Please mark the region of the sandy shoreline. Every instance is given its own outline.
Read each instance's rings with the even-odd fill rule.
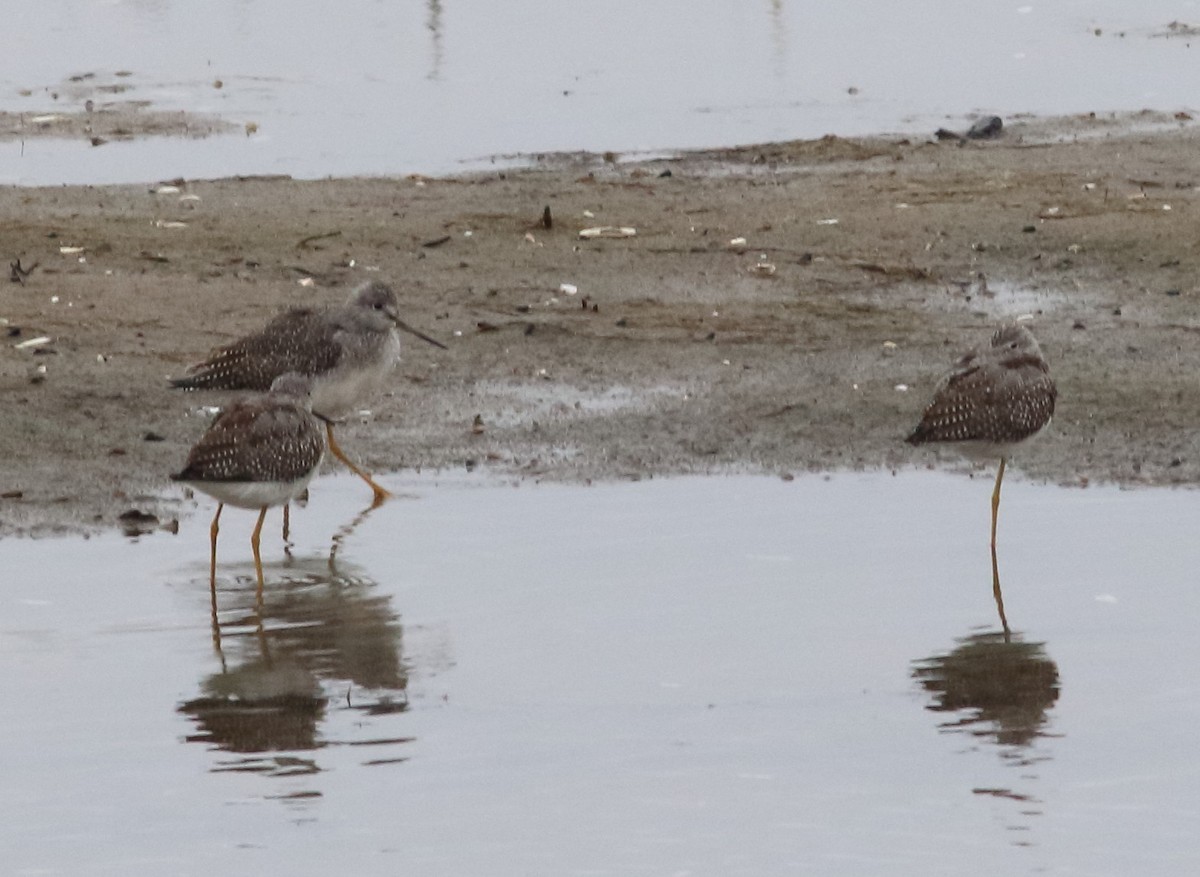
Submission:
[[[1200,387],[1196,135],[1188,121],[1144,114],[1118,120],[1081,118],[1011,122],[1001,140],[965,144],[901,138],[819,140],[704,152],[642,163],[595,156],[556,157],[531,168],[453,178],[175,181],[174,185],[0,189],[6,258],[34,271],[6,285],[0,311],[7,337],[0,365],[5,414],[0,434],[0,535],[111,528],[132,509],[167,523],[194,507],[168,479],[206,423],[200,408],[222,400],[168,390],[165,378],[288,305],[337,302],[361,279],[383,276],[401,293],[406,320],[449,344],[449,352],[408,343],[392,394],[373,405],[370,422],[343,428],[342,445],[373,470],[475,468],[533,478],[620,479],[662,474],[737,471],[773,473],[932,464],[934,456],[902,444],[936,379],[962,349],[984,341],[996,322],[1028,312],[1061,391],[1053,428],[1014,463],[1025,476],[1064,483],[1193,484],[1200,480]],[[579,230],[596,226],[632,227],[633,237],[582,239]]]

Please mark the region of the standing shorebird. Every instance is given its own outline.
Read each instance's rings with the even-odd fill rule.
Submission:
[[[344,455],[333,436],[332,422],[342,419],[382,389],[400,354],[399,328],[441,349],[446,346],[402,322],[399,317],[395,292],[384,282],[372,281],[355,288],[344,305],[323,310],[304,308],[291,309],[275,318],[262,329],[215,351],[208,359],[190,368],[190,376],[170,380],[173,386],[190,390],[266,390],[276,378],[289,371],[312,377],[312,410],[325,421],[329,451],[371,487],[377,504],[390,494]]]
[[[264,585],[260,551],[260,534],[268,507],[285,504],[304,491],[319,468],[325,452],[324,430],[311,408],[312,379],[295,373],[287,373],[274,380],[268,393],[247,396],[220,412],[189,454],[184,469],[170,477],[214,497],[219,503],[210,527],[210,580],[215,608],[216,551],[220,517],[225,504],[260,511],[251,539],[259,596]]]
[[[906,439],[909,444],[953,443],[969,458],[987,460],[999,458],[999,467],[992,498],[991,547],[995,549],[997,520],[1001,486],[1007,459],[1014,447],[1038,434],[1050,421],[1054,411],[1057,392],[1046,362],[1032,333],[1021,324],[1005,325],[994,333],[989,346],[977,349],[963,356],[938,385],[919,425]]]

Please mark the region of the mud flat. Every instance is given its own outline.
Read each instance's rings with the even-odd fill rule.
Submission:
[[[644,160],[613,155],[535,156],[527,168],[451,178],[172,180],[133,186],[0,189],[0,222],[10,277],[1,297],[0,533],[7,535],[168,524],[193,506],[169,480],[220,398],[169,390],[164,379],[289,305],[334,303],[366,277],[388,278],[401,294],[407,320],[449,344],[449,352],[408,343],[392,392],[340,433],[343,446],[373,470],[472,468],[511,477],[581,480],[729,471],[770,473],[930,465],[936,458],[901,443],[938,376],[965,347],[984,342],[997,321],[1028,314],[1061,389],[1050,432],[1014,461],[1024,476],[1064,483],[1192,484],[1200,480],[1200,316],[1197,136],[1190,119],[1144,113],[1131,116],[1009,120],[1000,139],[976,142],[913,138],[841,139],[778,143]]]

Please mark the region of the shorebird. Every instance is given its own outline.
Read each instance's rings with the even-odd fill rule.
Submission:
[[[225,504],[260,511],[251,539],[259,595],[264,585],[260,551],[260,534],[268,507],[285,505],[305,490],[318,469],[326,451],[324,432],[311,407],[312,379],[295,373],[287,373],[274,380],[269,391],[244,397],[219,413],[189,454],[184,468],[170,477],[214,497],[219,503],[210,527],[210,581],[215,607],[215,572],[219,520]]]
[[[190,368],[188,377],[171,379],[172,386],[190,390],[266,390],[275,378],[290,371],[312,377],[312,410],[325,421],[329,451],[371,487],[377,504],[390,495],[344,454],[334,438],[332,426],[382,389],[400,354],[399,328],[443,350],[446,346],[400,320],[395,292],[384,282],[370,281],[355,288],[344,305],[327,309],[295,308],[280,314],[260,330],[215,351],[208,359]]]
[[[952,443],[969,458],[981,460],[1000,459],[992,498],[991,545],[994,552],[1001,485],[1007,460],[1014,447],[1038,434],[1050,421],[1054,411],[1057,392],[1046,361],[1032,333],[1022,325],[1012,324],[997,329],[988,346],[979,348],[963,356],[937,386],[919,424],[906,439],[909,444]]]

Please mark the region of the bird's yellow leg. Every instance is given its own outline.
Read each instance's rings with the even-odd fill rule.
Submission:
[[[333,455],[342,462],[355,474],[369,485],[373,491],[376,505],[389,498],[391,494],[375,482],[370,475],[349,460],[335,440],[331,423],[326,422],[328,448]]]
[[[223,507],[223,503],[219,503],[216,512],[210,526],[210,589],[212,593],[212,599],[215,605],[216,597],[215,574],[216,563],[217,543],[219,528],[219,520]]]
[[[1005,472],[1006,458],[1001,457],[998,472],[992,497],[992,508],[991,537],[990,544],[993,551],[996,546],[996,537],[998,510],[1000,499],[1002,480]]]
[[[260,538],[267,507],[265,506],[261,509],[252,537],[251,542],[257,581],[256,600],[261,603],[263,593],[264,581],[260,552]]]
[[[993,581],[993,593],[999,616],[1002,626],[1005,642],[1010,642],[1011,634],[1007,620],[1005,611],[1000,583],[997,555],[994,545],[991,550],[991,557]]]
[[[210,527],[210,595],[212,630],[212,635],[215,648],[220,652],[220,634],[217,607],[217,596],[215,578],[217,540],[219,530],[219,518],[223,509],[223,504],[219,503]]]

